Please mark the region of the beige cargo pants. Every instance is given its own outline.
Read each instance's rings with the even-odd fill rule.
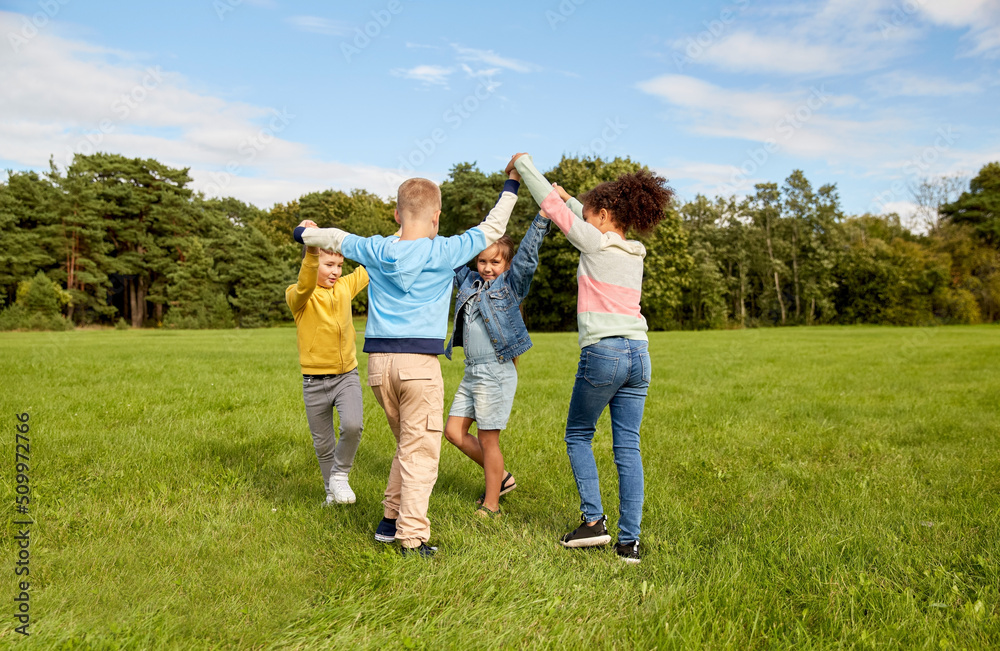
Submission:
[[[368,383],[385,414],[397,443],[384,496],[384,517],[397,519],[396,537],[403,547],[416,547],[430,539],[430,524],[427,515],[430,495],[437,479],[443,427],[443,383],[439,360],[435,355],[398,353],[371,353],[368,357]]]

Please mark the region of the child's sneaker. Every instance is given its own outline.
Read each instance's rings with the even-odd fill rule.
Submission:
[[[615,552],[625,563],[636,564],[640,563],[640,557],[638,540],[624,543],[620,542],[616,543],[615,548]]]
[[[329,482],[329,488],[335,503],[344,504],[355,503],[356,497],[348,482],[347,474],[338,474],[336,475],[331,475]]]
[[[608,534],[605,526],[606,516],[603,516],[592,525],[587,524],[585,516],[581,515],[582,524],[572,532],[564,535],[560,541],[563,546],[569,548],[579,548],[605,545],[611,542],[611,538]]]
[[[426,543],[421,543],[420,546],[412,548],[400,547],[400,552],[404,557],[411,556],[418,556],[422,558],[430,558],[437,552],[437,547],[427,545]]]
[[[391,543],[395,542],[396,530],[396,519],[390,519],[383,517],[377,527],[374,537],[377,542],[386,543]]]

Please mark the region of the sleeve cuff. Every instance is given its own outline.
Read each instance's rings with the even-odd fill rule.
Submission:
[[[501,192],[501,194],[504,192],[510,192],[517,195],[521,183],[512,179],[508,179],[505,183]]]
[[[294,229],[293,234],[293,238],[296,242],[305,244],[302,238],[305,227],[299,226]]]

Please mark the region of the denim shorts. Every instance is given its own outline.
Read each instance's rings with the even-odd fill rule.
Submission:
[[[448,416],[473,418],[477,423],[477,428],[481,430],[501,430],[506,427],[511,411],[517,384],[517,373],[512,361],[500,362],[494,361],[483,363],[466,363],[465,373],[456,394]]]

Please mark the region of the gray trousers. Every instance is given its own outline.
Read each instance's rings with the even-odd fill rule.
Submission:
[[[331,474],[348,474],[351,470],[363,431],[363,400],[358,371],[354,369],[345,374],[321,378],[303,377],[303,394],[307,418],[326,491],[330,494],[329,483]],[[333,412],[335,408],[340,420],[340,438],[338,443],[334,430]]]

